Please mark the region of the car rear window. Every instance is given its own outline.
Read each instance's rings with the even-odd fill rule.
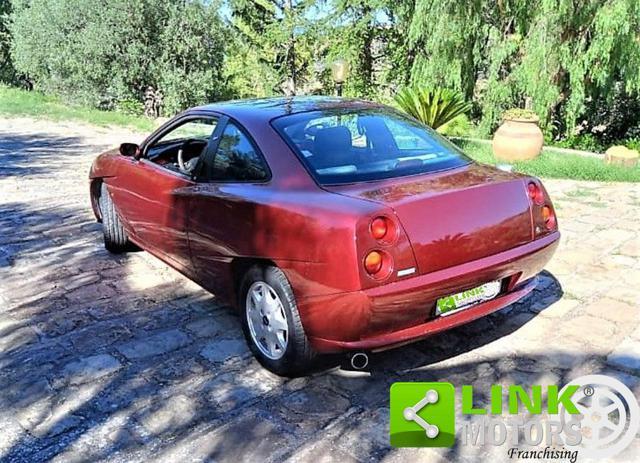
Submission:
[[[275,119],[272,123],[274,127],[293,149],[318,182],[323,185],[332,184],[351,183],[435,172],[465,165],[471,162],[458,148],[431,129],[391,109],[333,109],[293,114]]]

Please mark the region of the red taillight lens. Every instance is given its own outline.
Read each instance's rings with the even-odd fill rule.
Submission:
[[[528,183],[528,192],[530,199],[536,204],[541,206],[544,202],[544,194],[541,188],[533,182]]]
[[[364,263],[365,269],[370,275],[374,275],[378,273],[382,269],[383,261],[383,255],[378,251],[371,251],[366,255]]]
[[[371,222],[370,231],[373,238],[377,240],[383,240],[387,235],[389,226],[388,228],[387,220],[383,217],[377,217]]]
[[[553,211],[550,206],[545,205],[542,209],[542,214],[543,220],[545,225],[548,230],[552,230],[555,229],[556,225],[556,220],[555,215]]]

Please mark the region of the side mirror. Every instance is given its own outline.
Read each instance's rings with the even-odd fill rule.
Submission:
[[[140,149],[138,145],[134,143],[121,143],[119,150],[121,155],[128,157],[133,157],[138,160],[140,156]]]

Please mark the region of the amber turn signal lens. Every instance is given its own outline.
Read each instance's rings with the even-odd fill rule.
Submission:
[[[552,210],[549,206],[544,206],[542,209],[542,214],[543,220],[547,229],[551,230],[555,228],[556,225],[556,221],[555,216]]]
[[[377,251],[372,251],[367,254],[364,262],[365,270],[371,275],[378,273],[382,268],[383,261],[383,257],[381,253]]]
[[[540,187],[533,182],[528,183],[528,192],[530,199],[536,204],[541,206],[544,202],[544,195]]]
[[[376,217],[371,223],[370,230],[371,234],[374,239],[379,240],[384,239],[388,232],[388,227],[387,220],[383,217]]]

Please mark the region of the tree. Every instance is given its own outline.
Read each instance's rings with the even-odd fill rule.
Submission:
[[[235,34],[235,41],[227,60],[228,74],[233,86],[241,96],[253,95],[258,96],[266,96],[280,93],[291,94],[300,93],[312,77],[314,60],[321,45],[314,19],[307,18],[307,13],[314,3],[309,0],[231,0],[229,4],[231,9],[231,24]]]
[[[380,97],[387,92],[386,99],[391,99],[388,90],[389,85],[406,83],[405,75],[402,71],[406,57],[401,55],[405,41],[403,37],[405,22],[397,20],[406,14],[409,3],[403,0],[397,3],[386,0],[336,0],[331,6],[334,11],[327,19],[326,23],[330,43],[326,60],[329,63],[338,58],[346,59],[350,63],[351,69],[350,77],[346,83],[346,91],[349,95],[372,98]]]
[[[626,94],[637,93],[640,87],[639,59],[640,2],[632,0],[591,0],[583,3],[570,0],[501,0],[497,2],[482,0],[463,2],[452,0],[417,0],[414,14],[411,20],[408,47],[415,56],[410,73],[412,83],[446,86],[463,92],[467,98],[475,97],[481,111],[482,126],[487,133],[497,122],[503,110],[513,106],[522,106],[525,98],[530,98],[547,131],[566,135],[572,133],[578,119],[586,115],[586,102],[595,97],[613,98],[617,82],[623,83]]]
[[[13,37],[12,54],[16,68],[31,78],[38,89],[62,95],[66,98],[100,107],[110,108],[130,99],[141,101],[145,89],[150,86],[165,94],[166,108],[170,114],[186,106],[209,101],[222,93],[223,81],[221,71],[224,52],[224,27],[217,13],[218,4],[199,0],[188,1],[140,0],[44,0],[37,2],[16,0],[10,28]]]
[[[334,92],[328,65],[340,56],[350,62],[351,74],[344,86],[346,95],[390,102],[399,88],[410,86],[448,88],[462,93],[466,101],[473,101],[472,118],[479,120],[481,130],[490,134],[506,109],[531,103],[548,135],[567,137],[584,129],[612,141],[624,134],[640,134],[640,124],[634,118],[640,103],[640,1],[634,0],[468,0],[321,0],[228,0],[221,18],[221,0],[110,0],[0,0],[0,79],[7,80],[18,74],[27,76],[38,89],[101,107],[138,107],[148,86],[163,93],[168,114],[184,107],[221,98]],[[6,53],[11,40],[11,54]]]
[[[8,29],[9,15],[11,11],[11,4],[10,0],[0,0],[0,82],[11,83],[15,80],[15,74],[10,54],[11,37]]]
[[[640,11],[640,2],[632,0],[596,0],[578,3],[565,0],[542,0],[527,36],[521,45],[522,59],[512,73],[521,92],[533,96],[534,108],[549,120],[555,119],[560,122],[567,133],[571,133],[580,117],[589,115],[585,114],[586,104],[590,99],[603,98],[610,103],[616,92],[616,87],[619,82],[627,94],[637,94],[640,89]]]
[[[201,103],[214,101],[227,93],[226,84],[222,75],[224,55],[224,45],[227,33],[224,29],[215,4],[206,5],[200,2],[179,3],[168,6],[168,19],[161,31],[159,39],[162,48],[158,60],[152,64],[157,73],[157,85],[165,94],[164,104],[169,113],[174,113],[182,109]]]

